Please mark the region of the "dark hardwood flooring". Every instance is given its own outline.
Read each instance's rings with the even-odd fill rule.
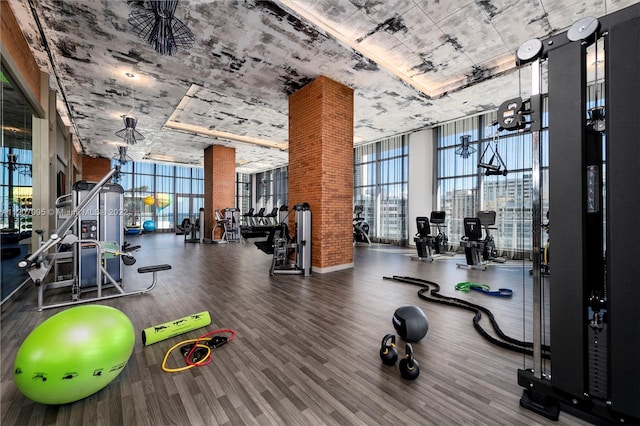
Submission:
[[[1,425],[240,425],[244,424],[307,425],[327,424],[506,425],[581,425],[588,424],[562,412],[559,422],[552,422],[518,406],[522,389],[516,384],[516,369],[531,366],[531,360],[488,343],[472,328],[472,312],[430,303],[417,298],[418,287],[382,280],[384,275],[405,275],[437,281],[442,287],[442,293],[466,299],[490,308],[506,334],[521,339],[531,331],[523,322],[523,310],[529,311],[530,287],[529,265],[516,262],[479,271],[456,268],[455,263],[464,259],[439,259],[432,263],[411,261],[412,249],[380,245],[354,248],[356,265],[353,269],[304,277],[296,275],[269,276],[270,257],[248,242],[219,245],[184,244],[182,237],[170,233],[127,237],[129,242],[142,245],[136,264],[125,271],[126,289],[145,288],[152,276],[137,274],[136,267],[169,262],[174,269],[159,273],[159,285],[149,294],[106,300],[100,303],[121,309],[133,322],[137,335],[135,350],[123,372],[105,388],[79,402],[51,407],[30,401],[19,392],[13,381],[13,362],[20,344],[34,327],[61,309],[38,312],[35,287],[28,286],[1,307]],[[401,378],[397,367],[382,366],[378,353],[382,337],[393,330],[391,319],[396,308],[406,304],[419,305],[430,320],[427,337],[413,346],[421,372],[417,380],[409,383]],[[174,374],[161,371],[163,354],[175,343],[218,328],[231,328],[237,332],[237,339],[214,351],[213,363]],[[212,325],[145,347],[139,336],[142,329],[206,310],[210,312]],[[513,299],[494,298],[475,292],[465,294],[453,290],[456,283],[466,281],[489,284],[492,288],[507,287],[514,289]],[[46,300],[68,300],[68,290],[50,290]],[[177,357],[171,365],[180,365]],[[399,344],[401,357],[405,349]]]

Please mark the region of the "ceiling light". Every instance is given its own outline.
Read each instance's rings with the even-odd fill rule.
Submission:
[[[124,75],[127,77],[131,78],[135,78],[136,76],[136,75],[130,72],[126,72]]]
[[[12,126],[0,126],[0,128],[2,131],[14,133],[31,133],[31,131],[30,129],[20,128]]]
[[[172,121],[170,116],[169,122],[165,123],[164,128],[206,136],[224,139],[236,142],[251,144],[263,147],[277,149],[283,151],[288,149],[288,142],[277,142],[243,135],[239,135],[227,132],[219,131],[206,128],[200,126]]]
[[[114,146],[118,147],[123,146],[128,146],[128,144],[124,141],[105,141],[105,144]]]
[[[177,159],[176,157],[167,155],[159,154],[148,153],[144,155],[143,159],[146,160],[163,162],[167,162],[179,164],[184,164],[188,165],[199,166],[200,162],[196,160],[190,161],[186,161]]]
[[[134,160],[129,156],[127,154],[128,147],[126,146],[119,146],[118,149],[118,154],[115,155],[112,159],[117,161],[120,165],[124,165],[128,162]]]
[[[463,159],[467,159],[472,154],[478,150],[476,148],[470,145],[470,141],[471,135],[460,135],[460,145],[456,148],[455,153],[456,155],[460,155]]]
[[[156,0],[145,2],[148,8],[134,8],[129,15],[129,23],[134,27],[134,31],[149,44],[161,55],[173,55],[180,48],[188,49],[195,43],[195,35],[179,19],[174,16],[177,5],[179,0],[170,0],[160,1]]]
[[[136,144],[138,140],[142,140],[145,138],[142,134],[135,130],[138,121],[136,117],[130,116],[123,116],[123,120],[125,125],[125,128],[116,132],[115,135],[119,137],[123,138],[128,145],[132,145]]]

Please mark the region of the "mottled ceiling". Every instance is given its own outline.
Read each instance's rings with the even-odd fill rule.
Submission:
[[[203,150],[214,143],[236,147],[237,172],[252,173],[287,164],[288,96],[321,74],[354,88],[354,145],[416,130],[478,112],[496,109],[505,100],[530,91],[527,73],[517,73],[513,53],[530,38],[544,38],[563,31],[585,16],[601,17],[638,1],[462,0],[315,0],[233,1],[180,0],[175,15],[196,35],[194,45],[171,56],[162,56],[137,35],[128,20],[131,11],[145,6],[145,1],[97,1],[9,0],[40,67],[50,74],[51,87],[58,91],[58,110],[75,135],[77,145],[87,155],[114,158],[122,141],[114,133],[124,127],[122,115],[138,117],[137,129],[145,137],[127,149],[133,160],[202,165]]]

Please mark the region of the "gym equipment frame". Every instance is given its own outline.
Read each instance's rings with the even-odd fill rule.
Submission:
[[[308,203],[304,202],[295,205],[291,211],[295,211],[295,234],[293,239],[290,237],[287,224],[284,220],[277,225],[265,226],[262,228],[268,228],[269,232],[267,240],[254,242],[255,246],[266,254],[272,255],[272,261],[270,269],[270,275],[281,274],[301,274],[307,277],[311,272],[311,264],[312,260],[311,255],[311,211]]]
[[[640,193],[635,186],[640,180],[640,146],[638,139],[640,128],[640,3],[598,19],[590,17],[581,19],[566,32],[542,41],[528,41],[518,51],[518,63],[532,63],[532,111],[540,111],[541,61],[548,61],[549,115],[549,166],[550,207],[554,212],[554,227],[548,232],[554,241],[554,270],[550,278],[550,303],[551,375],[543,374],[541,357],[542,327],[542,299],[540,269],[540,147],[539,143],[540,115],[533,119],[533,319],[534,345],[533,368],[518,370],[518,384],[525,388],[520,402],[522,406],[556,421],[560,409],[598,424],[640,424],[640,363],[636,360],[640,349],[640,328],[637,315],[640,299],[637,283],[640,272],[637,246]],[[604,41],[606,117],[602,110],[587,119],[587,47],[596,43]],[[606,170],[603,171],[603,135],[606,131]]]
[[[295,242],[288,242],[288,236],[279,233],[278,230],[286,229],[284,226],[276,228],[276,234],[273,241],[273,258],[270,270],[270,275],[279,274],[301,274],[306,277],[311,274],[311,211],[308,203],[300,203],[294,206],[295,214]],[[294,254],[295,262],[291,263],[289,260],[289,250],[293,250]]]
[[[74,186],[74,193],[72,197],[65,196],[61,198],[70,198],[73,206],[57,229],[53,231],[47,241],[41,241],[38,249],[17,264],[18,268],[27,270],[38,291],[38,311],[130,295],[147,293],[153,289],[157,282],[157,272],[170,269],[170,264],[156,265],[139,268],[138,273],[153,273],[152,284],[143,290],[125,292],[122,286],[121,261],[128,265],[136,263],[132,253],[140,247],[132,247],[126,251],[119,249],[123,240],[124,227],[122,217],[122,189],[117,185],[108,185],[109,180],[119,172],[119,167],[112,169],[99,183],[78,182]],[[44,304],[44,294],[47,289],[71,287],[71,301],[48,305]],[[68,279],[58,280],[58,268],[61,262],[67,263],[70,259],[72,266],[72,276]],[[95,291],[97,296],[87,299],[81,299],[82,292]],[[44,283],[50,271],[55,266],[54,282]],[[103,295],[103,288],[116,288],[117,294]],[[57,250],[63,246],[69,246],[73,250],[68,252]],[[110,237],[114,241],[104,241],[105,237]],[[42,238],[42,232],[38,232],[39,237]]]

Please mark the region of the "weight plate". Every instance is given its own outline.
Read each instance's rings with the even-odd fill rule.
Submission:
[[[542,42],[538,39],[530,39],[525,42],[521,45],[517,51],[517,58],[523,61],[527,61],[534,58],[541,52],[542,48]]]
[[[597,30],[599,25],[599,21],[594,17],[589,16],[581,19],[575,22],[570,28],[567,32],[567,36],[570,41],[584,40],[589,37]]]

